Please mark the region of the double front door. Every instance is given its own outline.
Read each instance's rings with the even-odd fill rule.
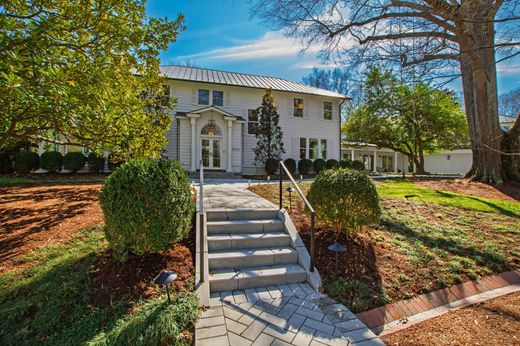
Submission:
[[[201,156],[204,168],[215,169],[221,169],[222,163],[222,138],[201,138]]]

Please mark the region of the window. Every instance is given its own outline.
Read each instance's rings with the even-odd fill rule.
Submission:
[[[351,158],[352,155],[349,153],[350,154],[343,153],[343,160],[352,160],[352,156]]]
[[[199,89],[198,92],[198,104],[203,105],[209,105],[209,90]]]
[[[327,159],[327,140],[325,139],[321,139],[321,144],[320,148],[321,152],[321,158],[323,159]]]
[[[314,160],[317,158],[318,158],[318,139],[314,138],[310,138],[309,141],[309,159]]]
[[[304,111],[304,100],[299,98],[295,98],[294,101],[294,114],[293,112],[294,117],[303,117]]]
[[[256,134],[258,127],[258,113],[256,109],[249,109],[248,112],[248,134]]]
[[[170,92],[171,90],[169,85],[163,85],[163,94],[161,97],[161,105],[164,106],[168,106],[170,102]]]
[[[211,103],[215,106],[223,106],[224,104],[224,93],[221,91],[213,91],[212,94],[213,99],[213,103]]]
[[[300,159],[304,159],[306,158],[307,144],[307,139],[305,138],[300,138]]]
[[[323,102],[323,118],[326,120],[332,120],[332,102]]]

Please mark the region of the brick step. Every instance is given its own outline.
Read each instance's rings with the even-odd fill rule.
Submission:
[[[237,250],[248,249],[269,248],[291,246],[291,239],[289,235],[282,231],[278,232],[263,232],[251,233],[229,234],[220,234],[208,235],[207,239],[208,241],[208,250],[211,252],[221,250]]]
[[[247,209],[229,209],[226,208],[222,209],[210,209],[206,211],[207,217],[207,221],[222,221],[245,220],[253,220],[278,219],[278,209],[267,208]]]
[[[280,264],[296,264],[298,261],[297,251],[290,247],[283,247],[279,248],[270,248],[236,250],[229,251],[229,250],[211,252],[208,254],[209,266],[209,270],[228,269],[238,269],[263,266],[270,266]]]
[[[296,283],[306,281],[306,270],[297,264],[283,264],[285,265],[263,266],[236,270],[228,269],[211,271],[209,275],[210,289],[211,292],[231,291],[233,290],[260,287],[283,284]]]
[[[283,231],[283,224],[281,220],[275,219],[266,219],[264,220],[244,220],[222,221],[211,221],[207,222],[207,231],[208,235],[219,234],[251,233],[255,232],[264,232]]]

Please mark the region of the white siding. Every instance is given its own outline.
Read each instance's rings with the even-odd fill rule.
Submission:
[[[468,149],[464,150],[458,150],[436,153],[425,156],[425,171],[430,173],[449,174],[465,174],[470,170],[472,163],[472,154],[471,150]]]

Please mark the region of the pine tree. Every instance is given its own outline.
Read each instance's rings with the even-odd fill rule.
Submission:
[[[277,165],[274,165],[273,160],[280,160],[282,154],[286,152],[283,147],[283,133],[279,124],[279,114],[272,95],[271,88],[266,89],[266,94],[263,96],[262,105],[257,108],[258,120],[258,126],[255,135],[257,139],[257,145],[254,151],[256,161],[265,163],[267,174],[272,174],[276,169]]]

